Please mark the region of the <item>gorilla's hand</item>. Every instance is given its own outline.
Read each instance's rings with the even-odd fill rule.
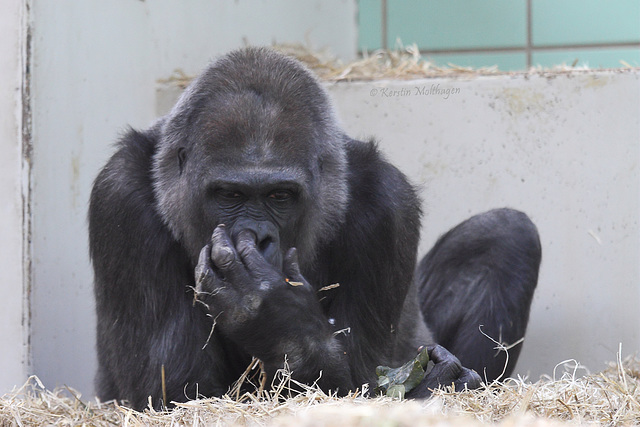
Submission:
[[[216,328],[246,350],[266,362],[275,358],[281,362],[283,355],[292,352],[294,347],[303,350],[302,340],[309,338],[313,341],[329,335],[328,325],[322,314],[313,289],[300,273],[295,249],[290,249],[285,257],[282,272],[270,264],[262,255],[256,245],[256,235],[250,230],[239,231],[234,245],[224,226],[220,225],[214,230],[211,241],[201,251],[195,272],[196,284],[196,297],[216,320]]]
[[[439,345],[427,346],[429,358],[434,364],[433,368],[427,373],[421,383],[412,390],[405,396],[408,398],[426,398],[430,396],[433,390],[441,386],[447,386],[454,385],[456,391],[461,391],[466,388],[471,389],[479,388],[482,383],[480,376],[474,371],[464,367],[458,359],[446,349]]]

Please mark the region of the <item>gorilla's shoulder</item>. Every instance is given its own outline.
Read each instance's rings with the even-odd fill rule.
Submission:
[[[364,141],[350,140],[346,145],[349,176],[349,185],[352,190],[352,197],[359,194],[371,200],[377,196],[388,201],[401,200],[403,205],[409,204],[420,206],[416,190],[405,175],[396,167],[387,160],[374,140]]]
[[[153,128],[144,131],[140,131],[130,127],[118,142],[118,149],[111,160],[111,162],[117,162],[126,172],[126,174],[133,173],[140,173],[150,171],[152,164],[152,159],[157,147],[158,136],[156,130]]]
[[[117,149],[96,178],[91,197],[91,203],[109,203],[118,205],[122,208],[124,203],[131,201],[140,206],[153,204],[152,179],[152,162],[157,144],[157,137],[156,132],[153,128],[145,131],[140,131],[130,128],[123,135],[117,143]]]
[[[421,205],[416,189],[402,172],[387,160],[374,140],[364,141],[350,140],[346,145],[348,168],[348,177],[350,193],[349,212],[353,215],[363,215],[374,216],[382,220],[391,218],[394,220],[418,222],[421,214]]]

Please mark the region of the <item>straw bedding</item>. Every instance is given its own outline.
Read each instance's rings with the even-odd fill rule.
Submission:
[[[479,67],[480,68],[465,67],[450,63],[445,66],[439,66],[423,57],[416,44],[405,46],[398,42],[396,48],[391,50],[378,50],[363,53],[362,57],[354,61],[346,63],[333,55],[327,50],[315,50],[300,44],[277,44],[271,47],[302,62],[316,74],[320,80],[332,82],[345,81],[366,81],[387,79],[400,80],[407,80],[434,77],[457,77],[506,74],[511,75],[520,73],[499,70],[497,66]],[[176,70],[168,79],[160,79],[159,83],[184,88],[193,80],[193,76],[189,76],[180,70]],[[560,64],[551,68],[533,67],[527,72],[531,73],[564,72],[588,69],[584,66],[577,67],[573,65]],[[622,63],[627,68],[631,68],[630,64]]]
[[[440,67],[422,57],[416,45],[405,46],[399,45],[393,50],[377,50],[370,53],[365,53],[362,58],[349,63],[345,63],[327,51],[319,51],[300,44],[279,44],[271,46],[276,50],[299,60],[309,68],[323,81],[368,81],[380,79],[387,79],[406,80],[430,77],[445,76],[503,74],[496,66],[477,68],[463,67],[451,64],[445,67]],[[195,77],[186,74],[181,70],[176,70],[169,78],[159,80],[159,84],[170,84],[184,89]]]
[[[400,401],[389,398],[364,398],[358,393],[342,398],[327,395],[315,387],[306,387],[301,394],[291,395],[288,391],[294,384],[285,370],[273,388],[266,390],[259,388],[251,393],[242,394],[234,390],[222,398],[196,400],[179,404],[171,410],[137,412],[115,402],[84,401],[72,388],[64,387],[49,391],[34,376],[22,387],[0,398],[0,426],[63,425],[106,426],[110,425],[147,426],[217,425],[225,426],[386,426],[449,425],[479,425],[488,424],[541,426],[572,423],[602,425],[625,425],[640,424],[640,360],[634,357],[613,363],[601,373],[578,376],[580,370],[570,363],[561,364],[556,369],[559,379],[546,378],[533,382],[520,378],[493,383],[481,389],[459,393],[439,390],[428,401]]]

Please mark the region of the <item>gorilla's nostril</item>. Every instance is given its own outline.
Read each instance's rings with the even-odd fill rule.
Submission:
[[[273,244],[273,239],[270,237],[268,237],[259,242],[258,247],[259,251],[262,253],[263,253],[268,250],[271,245]]]

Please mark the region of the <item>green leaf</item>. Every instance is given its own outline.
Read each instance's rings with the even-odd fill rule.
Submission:
[[[423,379],[429,359],[426,347],[425,346],[414,359],[397,368],[390,368],[386,366],[378,366],[376,369],[376,375],[378,376],[376,392],[382,394],[403,399],[406,393],[415,388]]]
[[[380,377],[383,376],[387,375],[387,374],[391,368],[390,368],[386,366],[378,366],[376,369],[376,375]]]
[[[404,399],[405,394],[406,390],[405,386],[401,384],[397,385],[394,385],[388,388],[386,395],[390,397],[397,398],[401,400]]]

